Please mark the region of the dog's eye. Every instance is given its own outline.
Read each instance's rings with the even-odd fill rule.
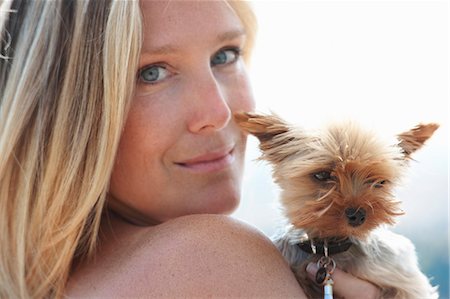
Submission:
[[[374,187],[377,188],[382,188],[387,182],[387,180],[384,180],[380,181],[374,184]]]
[[[319,171],[321,172],[314,173],[313,176],[316,180],[323,182],[325,182],[331,180],[332,180],[331,172],[327,171]]]
[[[366,182],[372,187],[377,188],[382,188],[388,184],[390,182],[387,180],[377,180],[373,179]]]

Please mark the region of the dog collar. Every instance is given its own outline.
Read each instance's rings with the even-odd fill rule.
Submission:
[[[353,244],[349,238],[345,238],[347,239],[342,239],[338,241],[334,240],[315,240],[313,243],[312,240],[306,240],[301,242],[297,244],[301,250],[307,253],[312,254],[319,254],[327,256],[344,252],[348,250],[351,246]]]

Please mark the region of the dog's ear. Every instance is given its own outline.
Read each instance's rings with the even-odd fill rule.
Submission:
[[[234,116],[236,122],[244,131],[253,135],[258,138],[260,142],[259,146],[263,154],[261,158],[269,161],[273,163],[280,162],[296,151],[290,146],[291,142],[297,138],[291,132],[291,126],[275,114],[269,115],[245,112],[241,113],[236,113]]]
[[[403,151],[405,158],[410,158],[410,155],[423,146],[426,141],[432,136],[434,132],[438,129],[439,125],[434,123],[428,124],[420,124],[410,130],[397,135],[398,141],[399,139],[399,144],[398,144]]]
[[[286,123],[279,117],[274,114],[269,115],[253,113],[249,112],[241,112],[233,115],[238,125],[245,131],[253,135],[258,138],[261,142],[265,142],[273,139],[277,135],[285,133],[289,131],[289,125]]]

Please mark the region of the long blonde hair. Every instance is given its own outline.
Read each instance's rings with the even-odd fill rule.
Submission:
[[[87,254],[94,249],[101,214],[116,150],[135,78],[141,41],[140,11],[136,2],[114,1],[13,1],[8,20],[3,20],[2,39],[9,43],[9,48],[3,47],[1,66],[0,139],[0,297],[17,298],[61,297],[74,256]]]
[[[0,242],[0,298],[37,298],[62,297],[74,258],[86,258],[94,253],[101,217],[118,144],[133,91],[142,41],[142,19],[138,1],[103,0],[75,1],[56,0],[52,1],[12,1],[9,8],[3,1],[0,11]],[[252,46],[255,26],[253,13],[243,1],[229,1],[248,31],[248,45]]]

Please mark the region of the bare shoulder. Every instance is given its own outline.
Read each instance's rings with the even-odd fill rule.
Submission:
[[[104,246],[95,260],[77,270],[69,281],[68,292],[69,297],[234,297],[298,297],[302,292],[288,266],[270,240],[257,230],[248,225],[227,216],[215,215],[192,215],[175,219],[154,227],[144,228],[128,225],[117,232]]]

